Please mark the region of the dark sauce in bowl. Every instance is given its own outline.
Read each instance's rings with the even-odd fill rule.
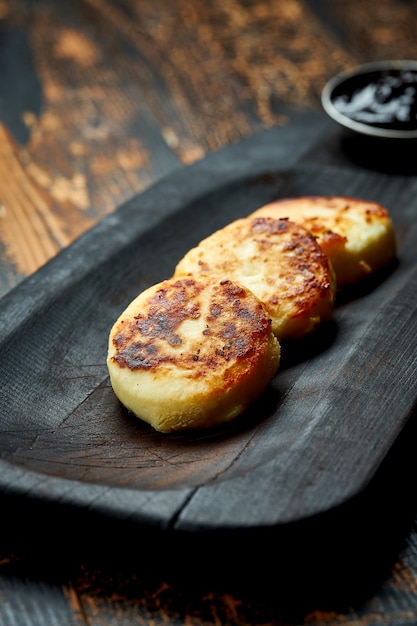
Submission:
[[[331,117],[347,128],[362,133],[375,136],[404,138],[411,137],[417,137],[417,61],[380,62],[365,65],[337,76],[330,80],[323,91],[322,100],[324,108]]]
[[[340,85],[334,91],[332,95],[332,103],[340,113],[359,122],[381,128],[404,130],[417,130],[417,71],[405,70],[398,70],[389,72],[373,72],[358,77],[354,77]]]

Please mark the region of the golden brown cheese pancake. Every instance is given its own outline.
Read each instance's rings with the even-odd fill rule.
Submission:
[[[338,288],[354,283],[381,269],[395,259],[397,251],[394,229],[388,210],[376,202],[341,196],[305,196],[278,200],[262,207],[250,215],[259,217],[288,218],[299,223],[310,231],[317,239],[324,252],[329,256],[336,274]]]
[[[107,363],[113,390],[124,406],[159,431],[164,432],[211,427],[231,420],[240,414],[263,392],[278,369],[280,358],[280,344],[272,332],[270,320],[261,302],[247,289],[230,281],[212,277],[191,277],[170,278],[145,290],[133,300],[115,323],[110,332]]]
[[[315,239],[305,228],[289,220],[273,219],[269,217],[249,217],[238,219],[212,234],[186,253],[175,268],[175,276],[206,274],[228,278],[247,287],[261,300],[271,318],[273,331],[279,340],[299,338],[311,332],[323,321],[332,318],[335,290],[335,279],[331,265]]]

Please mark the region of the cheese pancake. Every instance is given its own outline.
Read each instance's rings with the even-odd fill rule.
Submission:
[[[271,318],[273,331],[279,340],[299,338],[313,331],[322,321],[331,319],[335,294],[335,280],[331,265],[315,239],[305,228],[291,221],[264,217],[248,217],[238,219],[212,234],[186,253],[175,269],[175,276],[187,275],[212,274],[238,282],[251,290],[263,303]]]
[[[338,288],[357,282],[387,265],[396,257],[396,243],[394,229],[388,210],[376,202],[341,196],[308,196],[278,200],[262,207],[250,215],[259,217],[288,218],[299,223],[310,231],[317,239],[324,252],[330,257],[336,276]]]
[[[238,416],[264,391],[277,370],[280,359],[280,344],[272,332],[270,320],[261,302],[247,289],[230,281],[212,277],[192,277],[170,278],[147,289],[136,297],[121,315],[110,331],[107,363],[113,390],[124,406],[157,430],[165,433],[186,429],[201,429],[227,422]]]

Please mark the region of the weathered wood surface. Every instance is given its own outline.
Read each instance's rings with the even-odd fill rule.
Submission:
[[[320,89],[332,74],[356,63],[387,58],[417,58],[417,6],[411,2],[310,0],[247,2],[242,0],[202,3],[179,0],[174,2],[82,0],[75,2],[6,0],[0,4],[0,202],[0,294],[6,294],[93,225],[155,181],[221,147],[268,127],[287,124],[289,108],[319,108]],[[202,552],[202,563],[187,553],[191,575],[182,553],[144,533],[81,515],[68,526],[67,510],[56,521],[48,507],[40,510],[6,497],[2,499],[3,530],[0,541],[0,625],[13,624],[184,624],[381,625],[403,626],[417,622],[417,539],[413,522],[417,508],[413,488],[416,467],[403,448],[387,465],[364,502],[327,522],[327,526],[307,528],[297,548],[270,553],[270,536],[258,545],[225,544],[223,562],[211,563],[208,550]],[[272,580],[260,575],[273,555]],[[33,528],[31,521],[43,514],[45,530]],[[413,430],[404,437],[412,454]],[[245,574],[238,577],[233,557]],[[221,580],[229,567],[233,578]]]

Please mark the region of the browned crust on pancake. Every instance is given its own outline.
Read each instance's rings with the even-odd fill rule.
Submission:
[[[273,328],[279,339],[298,337],[313,330],[320,321],[331,317],[334,300],[335,288],[334,274],[328,259],[312,234],[300,225],[286,219],[277,219],[259,216],[238,219],[204,239],[199,245],[188,252],[178,264],[175,270],[175,276],[199,274],[227,276],[251,289],[264,304],[272,320]],[[261,276],[257,281],[251,279],[251,274]]]
[[[209,310],[203,319],[205,327],[200,336],[191,342],[181,337],[179,329],[184,320],[195,320],[204,314],[202,307],[198,300],[205,287],[205,282],[194,278],[187,277],[165,282],[142,305],[143,312],[139,311],[134,317],[121,320],[112,340],[115,350],[112,360],[121,367],[127,367],[133,370],[155,370],[166,364],[188,371],[188,376],[195,378],[205,377],[209,370],[216,370],[226,362],[256,359],[256,355],[266,337],[271,331],[271,321],[266,315],[261,303],[250,298],[246,289],[227,280],[218,281],[219,288],[211,293],[211,300]]]

